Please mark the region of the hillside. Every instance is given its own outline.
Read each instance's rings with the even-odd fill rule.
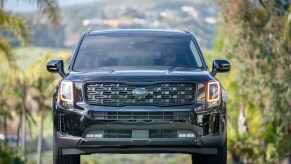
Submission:
[[[188,29],[194,33],[203,47],[210,49],[212,48],[216,29],[216,19],[219,11],[214,0],[202,1],[178,0],[158,0],[160,1],[151,0],[143,1],[141,6],[140,1],[128,0],[121,1],[115,0],[100,0],[92,3],[68,6],[61,8],[62,18],[60,27],[52,27],[45,19],[34,13],[30,13],[24,14],[24,17],[28,19],[33,29],[33,36],[32,43],[34,46],[55,47],[61,48],[66,47],[73,47],[78,39],[81,33],[88,29],[100,30],[107,29],[114,29],[121,28],[125,29],[130,28],[165,29]]]

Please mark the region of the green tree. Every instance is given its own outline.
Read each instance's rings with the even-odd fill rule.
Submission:
[[[8,95],[4,94],[3,93],[5,92],[1,92],[0,95],[1,99],[0,97],[0,104],[1,108],[0,113],[0,122],[2,119],[3,124],[1,125],[3,125],[4,133],[4,137],[5,137],[3,145],[6,146],[7,146],[8,141],[7,138],[8,128],[7,130],[8,122],[8,121],[12,119],[11,111],[10,113],[9,110],[9,106],[6,100],[7,100],[6,96]],[[6,86],[6,83],[3,83],[0,88],[1,91],[3,91]],[[1,144],[3,143],[0,143],[0,146],[2,146]]]
[[[244,107],[249,108],[258,109],[262,118],[262,126],[258,127],[256,136],[250,134],[246,137],[253,139],[257,137],[257,141],[262,141],[262,143],[253,143],[253,145],[260,145],[263,151],[262,155],[263,161],[282,163],[282,158],[291,157],[291,122],[289,118],[291,117],[291,69],[290,65],[291,61],[291,46],[290,42],[291,20],[291,8],[288,0],[276,0],[272,1],[264,0],[257,1],[249,0],[219,0],[222,11],[222,16],[224,19],[224,51],[233,62],[237,73],[235,76],[237,83],[238,94],[243,101]],[[248,156],[255,154],[251,153]]]

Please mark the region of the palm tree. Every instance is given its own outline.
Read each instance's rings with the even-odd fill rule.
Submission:
[[[30,37],[30,30],[25,19],[22,18],[13,14],[14,13],[5,12],[3,9],[6,1],[4,0],[0,0],[0,36],[1,34],[0,41],[0,56],[4,56],[10,65],[15,65],[14,58],[12,54],[10,45],[9,44],[9,38],[3,36],[3,32],[8,32],[12,34],[14,38],[21,42],[22,44],[26,44]],[[40,0],[28,1],[22,0],[25,2],[37,3],[37,6],[42,14],[47,16],[48,18],[53,24],[58,25],[60,16],[58,2],[57,4],[57,0]]]
[[[41,163],[42,155],[42,145],[43,133],[44,119],[46,115],[51,109],[51,93],[53,92],[47,92],[49,91],[53,91],[59,79],[55,77],[56,76],[46,71],[44,67],[49,60],[56,57],[52,56],[48,53],[45,57],[33,64],[28,72],[28,76],[34,78],[30,78],[30,88],[28,92],[28,99],[31,101],[27,101],[27,105],[31,107],[28,108],[33,108],[33,103],[34,103],[37,109],[38,113],[40,117],[39,125],[39,132],[37,150],[37,163]],[[68,58],[67,54],[62,54],[58,57],[64,59],[62,60],[67,60]]]
[[[9,146],[7,145],[8,143],[7,136],[8,132],[7,125],[7,121],[12,119],[11,111],[10,113],[9,110],[9,106],[7,102],[7,95],[3,94],[3,92],[1,92],[0,95],[0,106],[2,107],[0,111],[0,122],[3,126],[5,139],[4,140],[4,146]],[[6,83],[4,83],[0,86],[0,90],[3,91],[6,87]]]
[[[25,106],[24,102],[27,96],[28,84],[28,82],[24,74],[21,70],[16,69],[12,69],[8,71],[10,72],[10,73],[5,81],[6,84],[4,89],[3,90],[1,98],[5,101],[5,106],[0,106],[2,107],[6,107],[3,109],[7,109],[7,114],[8,112],[11,116],[12,111],[16,113],[19,119],[18,118],[17,133],[17,139],[18,141],[19,139],[21,127],[22,127],[22,140],[21,144],[24,149],[25,145],[25,130],[26,120],[28,120],[29,126],[30,124],[35,122],[33,118],[30,109]],[[17,147],[19,143],[17,140],[17,142]]]
[[[18,133],[18,137],[19,139],[20,127],[22,127],[22,145],[24,150],[25,142],[25,132],[26,118],[27,118],[33,121],[33,118],[31,114],[24,104],[27,94],[27,84],[24,79],[24,74],[19,67],[12,52],[9,41],[11,38],[11,36],[18,41],[23,45],[27,44],[31,36],[31,32],[25,19],[15,15],[13,13],[4,11],[4,6],[7,1],[5,0],[0,0],[0,58],[5,60],[5,64],[1,62],[1,69],[6,63],[9,70],[9,75],[7,75],[3,72],[0,72],[1,79],[0,80],[0,86],[7,84],[6,90],[4,92],[2,89],[4,95],[10,95],[6,92],[11,92],[10,96],[14,97],[16,101],[12,103],[15,105],[10,106],[1,102],[6,102],[9,98],[5,99],[1,95],[0,101],[1,109],[5,106],[9,109],[14,108],[19,116]],[[59,8],[57,0],[37,0],[29,1],[23,0],[24,2],[31,3],[36,3],[39,10],[40,10],[41,14],[46,15],[53,24],[58,25],[60,16],[59,12]],[[3,119],[4,125],[6,128],[7,114],[8,112],[1,112],[0,115]],[[10,35],[10,38],[4,35],[5,33]]]

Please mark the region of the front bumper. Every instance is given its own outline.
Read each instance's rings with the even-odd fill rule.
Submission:
[[[57,146],[62,148],[63,154],[80,154],[103,153],[151,153],[160,152],[183,153],[191,153],[216,154],[217,150],[225,141],[225,137],[226,131],[225,126],[225,111],[222,106],[197,112],[195,109],[200,104],[195,104],[187,106],[165,107],[148,107],[139,106],[117,107],[91,106],[86,104],[78,104],[83,109],[65,109],[59,105],[55,105],[54,116],[54,125],[55,130],[54,134]],[[184,120],[110,120],[110,121],[94,119],[91,115],[92,111],[128,111],[151,112],[158,111],[173,112],[178,111],[189,112],[189,118]],[[93,131],[101,131],[119,130],[129,130],[132,132],[132,136],[127,138],[89,138],[85,135]],[[193,133],[195,136],[187,137],[177,137],[161,138],[150,138],[148,133],[153,130],[178,131],[185,131]],[[139,132],[145,132],[145,135],[139,135]]]

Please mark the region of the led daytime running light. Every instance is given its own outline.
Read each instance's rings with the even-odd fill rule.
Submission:
[[[220,87],[219,82],[208,82],[207,87],[207,102],[212,102],[216,101],[220,99]],[[211,92],[210,94],[212,88],[211,87],[215,86],[216,84],[217,90],[217,98],[213,98],[213,99],[209,96],[211,96]]]

